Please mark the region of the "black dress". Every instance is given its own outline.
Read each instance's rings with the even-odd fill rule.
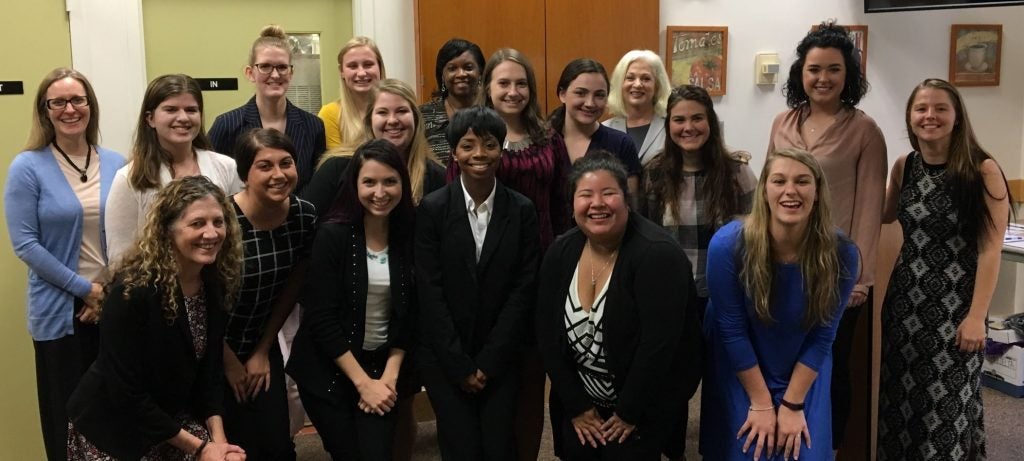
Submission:
[[[963,352],[955,344],[956,329],[968,313],[973,294],[978,258],[976,246],[964,240],[957,230],[958,215],[947,184],[946,165],[926,165],[918,152],[907,157],[903,182],[899,197],[898,218],[903,228],[904,242],[888,288],[882,314],[882,353],[878,460],[963,460],[974,454],[974,460],[984,460],[986,454],[980,382],[982,352]]]

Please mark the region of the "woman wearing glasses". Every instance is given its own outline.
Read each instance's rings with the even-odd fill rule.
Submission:
[[[67,428],[66,403],[83,373],[96,357],[98,342],[97,320],[104,285],[108,280],[106,251],[103,245],[103,208],[115,173],[125,163],[122,155],[98,146],[99,130],[98,105],[90,83],[81,73],[68,68],[57,68],[44,77],[37,92],[31,133],[25,151],[17,155],[9,168],[4,197],[5,216],[15,253],[29,267],[29,284],[27,302],[28,327],[34,343],[39,408],[47,459],[63,459],[66,455]]]
[[[296,168],[298,172],[297,193],[302,190],[311,177],[321,154],[326,150],[326,142],[324,124],[319,118],[293,105],[286,97],[293,71],[291,50],[284,30],[276,25],[267,25],[260,33],[259,37],[253,42],[245,72],[246,78],[255,85],[256,94],[244,105],[217,117],[209,131],[209,137],[215,151],[234,157],[236,142],[240,135],[254,128],[273,128],[287,135],[294,144]]]

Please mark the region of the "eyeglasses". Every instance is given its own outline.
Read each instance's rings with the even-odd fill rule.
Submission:
[[[77,109],[88,106],[89,104],[88,98],[84,96],[75,96],[69,99],[58,98],[50,99],[45,101],[46,106],[51,110],[64,110],[68,104]]]
[[[271,74],[275,70],[282,76],[290,74],[293,68],[293,65],[283,64],[277,64],[277,65],[266,63],[259,63],[252,66],[256,68],[259,73],[264,74]]]

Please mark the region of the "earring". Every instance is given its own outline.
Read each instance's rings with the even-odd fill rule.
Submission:
[[[440,91],[442,95],[446,94],[447,92],[446,86],[443,82],[441,85]]]

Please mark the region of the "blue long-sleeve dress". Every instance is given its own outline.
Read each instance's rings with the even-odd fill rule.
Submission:
[[[702,392],[701,449],[705,459],[726,460],[749,460],[753,452],[741,453],[745,437],[737,440],[736,435],[746,419],[751,402],[737,376],[738,372],[759,366],[776,407],[784,394],[797,361],[819,373],[804,398],[805,414],[811,439],[811,448],[801,446],[800,457],[802,461],[830,460],[832,455],[830,387],[831,383],[831,348],[840,316],[858,274],[858,250],[847,238],[841,238],[839,247],[841,268],[839,302],[833,322],[807,329],[802,326],[806,303],[799,264],[776,264],[771,301],[771,312],[775,322],[768,326],[757,318],[740,278],[740,243],[742,239],[742,222],[734,221],[721,228],[711,240],[708,251],[707,279],[710,297],[706,312],[704,333],[709,345],[708,367]],[[782,453],[770,458],[763,450],[762,459],[782,460]]]

